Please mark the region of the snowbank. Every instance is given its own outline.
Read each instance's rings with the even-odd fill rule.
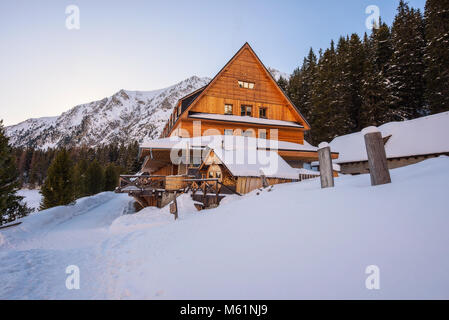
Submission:
[[[321,189],[317,179],[275,186],[271,189],[256,190],[243,197],[232,196],[215,209],[197,212],[186,194],[178,199],[180,219],[175,222],[167,209],[148,208],[134,215],[125,215],[129,201],[126,196],[107,193],[84,199],[72,207],[62,207],[44,211],[24,219],[23,227],[1,230],[5,242],[0,248],[0,298],[65,298],[69,299],[90,298],[117,299],[136,298],[159,299],[383,299],[449,299],[449,234],[446,229],[449,224],[447,191],[449,187],[449,157],[440,157],[391,171],[393,183],[374,187],[370,185],[369,175],[343,176],[335,179],[336,188]],[[70,264],[79,265],[81,275],[81,290],[65,289],[65,267]],[[380,268],[380,290],[369,290],[365,288],[366,266],[375,265]]]

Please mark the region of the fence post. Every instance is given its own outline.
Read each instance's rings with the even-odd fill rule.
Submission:
[[[366,149],[368,157],[368,161],[372,186],[384,184],[391,183],[391,178],[389,172],[387,159],[383,140],[382,136],[379,130],[375,127],[369,127],[362,130],[362,134],[364,135]]]
[[[174,199],[172,203],[170,205],[170,213],[175,215],[174,216],[175,220],[179,219],[178,218],[178,211],[177,202],[176,195],[177,197],[177,193],[175,190],[174,195]]]
[[[333,170],[332,164],[331,151],[329,145],[325,142],[321,142],[318,147],[318,152],[320,171],[321,188],[334,187],[334,183]]]

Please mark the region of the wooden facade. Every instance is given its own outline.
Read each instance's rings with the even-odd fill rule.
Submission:
[[[304,143],[304,132],[311,128],[297,108],[286,95],[249,45],[245,43],[240,49],[207,85],[180,99],[175,106],[164,128],[160,138],[174,137],[189,138],[200,136],[242,135],[272,140],[295,143],[290,149],[276,149],[277,157],[281,157],[290,167],[301,168],[304,162],[318,161],[318,153],[312,148],[300,148]],[[170,146],[156,147],[140,147],[140,157],[146,157],[140,173],[145,176],[137,176],[135,181],[125,177],[121,182],[118,192],[127,192],[143,206],[164,206],[180,193],[190,191],[194,200],[202,202],[201,208],[217,205],[222,197],[221,193],[232,193],[243,194],[265,186],[313,178],[314,175],[299,175],[291,174],[279,177],[249,176],[235,176],[222,162],[210,160],[214,155],[213,150],[200,164],[187,161],[179,164],[172,163],[170,156],[171,150]],[[190,153],[194,149],[189,149],[189,160],[194,159]],[[339,153],[333,153],[332,157],[337,158]],[[162,177],[162,181],[156,179],[152,177]]]
[[[260,131],[266,130],[266,137],[270,140],[270,132],[276,128],[278,140],[303,144],[304,131],[311,129],[309,125],[298,110],[279,87],[269,72],[259,59],[247,42],[215,77],[207,86],[196,91],[180,100],[174,110],[162,133],[162,137],[167,137],[171,135],[176,135],[182,137],[192,137],[198,135],[224,135],[226,129],[233,130],[237,134],[249,131],[255,137],[260,137]],[[194,132],[193,123],[196,119],[189,116],[198,113],[236,116],[236,120],[222,121],[207,119],[201,119],[201,128],[199,132]],[[283,121],[285,124],[272,125],[259,122],[251,123],[251,118]],[[248,117],[245,121],[239,121],[241,116]],[[243,112],[247,107],[248,111]]]

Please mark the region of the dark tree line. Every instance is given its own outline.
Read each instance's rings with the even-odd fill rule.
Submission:
[[[307,138],[314,144],[324,141],[330,141],[336,136],[354,132],[371,125],[377,126],[390,121],[400,121],[449,110],[449,0],[427,0],[424,15],[401,0],[393,23],[390,27],[380,20],[370,35],[366,34],[361,38],[356,34],[340,38],[336,44],[332,40],[329,48],[316,54],[312,48],[300,67],[295,70],[289,80],[281,78],[278,82],[311,125],[312,129]]]
[[[3,123],[0,119],[0,225],[13,221],[28,214],[29,210],[21,202],[23,198],[16,195],[18,189],[20,184],[19,179],[19,174],[17,168],[15,159],[13,155],[11,147],[9,145],[9,140],[5,135]]]
[[[137,160],[138,150],[138,143],[136,142],[128,146],[113,144],[95,148],[81,147],[66,149],[50,149],[46,150],[24,149],[14,149],[18,177],[18,183],[24,187],[32,188],[39,187],[44,198],[40,208],[44,209],[59,205],[66,205],[81,197],[92,195],[104,191],[113,191],[118,183],[119,175],[123,173],[135,173],[140,169],[141,163]]]

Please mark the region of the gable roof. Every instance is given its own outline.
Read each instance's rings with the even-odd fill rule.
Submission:
[[[181,112],[183,113],[204,90],[207,87],[205,86],[187,95],[180,99],[181,105]]]
[[[258,149],[257,144],[259,139],[251,138],[247,138],[239,136],[228,136],[222,140],[216,139],[208,145],[209,149],[208,153],[200,168],[204,166],[213,152],[214,155],[220,162],[233,176],[237,177],[241,176],[246,177],[259,177],[263,175],[270,178],[299,179],[299,174],[297,169],[293,168],[275,151],[267,149]]]
[[[247,41],[234,55],[222,68],[215,76],[206,86],[201,88],[194,92],[180,99],[181,105],[182,114],[187,111],[191,109],[201,98],[215,82],[222,74],[227,67],[246,49],[254,56],[257,61],[263,68],[266,74],[280,92],[294,112],[297,113],[300,118],[303,122],[303,126],[305,130],[310,130],[310,125],[304,117],[299,110],[293,103],[282,89],[269,71],[265,66],[249,44]],[[180,118],[178,118],[175,123],[176,124]]]

